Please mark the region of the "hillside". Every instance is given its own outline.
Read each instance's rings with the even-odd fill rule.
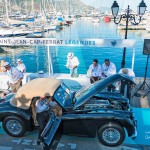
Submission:
[[[93,9],[95,8],[86,5],[82,2],[79,0],[46,0],[34,0],[34,5],[32,5],[32,0],[16,0],[10,1],[8,0],[8,2],[7,4],[9,13],[10,14],[18,11],[24,13],[31,13],[33,9],[34,11],[34,12],[38,13],[44,10],[46,12],[50,12],[56,10],[56,12],[60,12],[64,13],[68,12],[73,13],[79,13],[88,11]],[[1,7],[0,10],[1,13],[5,13],[5,5],[6,3],[4,1],[6,0],[0,0]]]

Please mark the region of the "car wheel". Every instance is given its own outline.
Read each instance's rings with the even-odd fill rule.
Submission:
[[[98,129],[98,138],[100,142],[107,146],[117,146],[123,143],[123,142],[125,138],[125,132],[123,127],[115,123],[109,123],[104,125]]]
[[[9,116],[11,117],[6,117],[3,121],[2,126],[3,124],[3,129],[4,129],[6,133],[14,137],[20,137],[24,135],[26,131],[25,128],[25,123],[21,118],[14,116]]]

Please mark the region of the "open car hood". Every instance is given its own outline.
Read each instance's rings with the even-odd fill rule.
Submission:
[[[125,80],[131,83],[131,84],[135,84],[135,83],[129,76],[121,74],[116,74],[114,75],[113,75],[101,81],[99,81],[93,84],[89,85],[89,86],[82,89],[75,94],[75,97],[76,101],[74,105],[74,109],[75,109],[83,104],[98,92],[100,92],[109,85],[114,82],[120,80]]]

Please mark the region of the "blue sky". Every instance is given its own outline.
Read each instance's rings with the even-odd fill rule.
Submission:
[[[107,7],[111,8],[112,4],[113,4],[114,0],[80,0],[87,4],[91,6],[95,6],[97,8],[103,7]],[[130,6],[130,8],[134,10],[137,10],[137,7],[141,1],[142,0],[116,0],[118,3],[120,7],[121,8],[126,9],[129,4]],[[145,2],[147,6],[147,10],[150,10],[150,0],[144,0],[144,2]]]

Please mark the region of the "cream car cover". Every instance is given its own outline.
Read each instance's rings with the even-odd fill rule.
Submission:
[[[12,99],[10,100],[10,104],[16,107],[18,107],[24,109],[28,109],[30,107],[31,101],[33,97],[39,97],[37,96],[41,97],[48,96],[53,96],[53,95],[56,90],[61,84],[61,80],[56,79],[52,78],[37,78],[39,79],[35,79],[27,83],[20,88]]]

